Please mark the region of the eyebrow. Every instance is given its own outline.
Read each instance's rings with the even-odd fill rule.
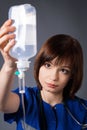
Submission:
[[[63,64],[61,64],[58,66],[65,67],[65,68],[69,68],[71,70],[71,66],[70,65],[63,65]],[[45,61],[51,63],[52,65],[57,65],[51,61]],[[58,65],[58,64],[57,64]]]
[[[72,68],[68,65],[62,65],[64,66],[60,66],[63,67],[67,68],[71,69]]]

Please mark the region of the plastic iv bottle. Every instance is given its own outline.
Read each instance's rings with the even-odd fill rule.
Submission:
[[[22,79],[23,79],[24,75],[24,71],[26,71],[29,67],[29,61],[28,61],[31,57],[35,56],[35,55],[37,51],[36,33],[36,11],[35,7],[29,4],[21,4],[23,5],[18,5],[10,7],[8,15],[10,16],[8,17],[14,21],[13,26],[17,27],[16,28],[16,31],[14,32],[16,35],[16,39],[15,37],[16,43],[13,48],[12,48],[10,52],[11,56],[19,60],[17,62],[17,66],[19,73],[19,78]],[[22,88],[21,87],[20,92],[25,92],[24,88]]]

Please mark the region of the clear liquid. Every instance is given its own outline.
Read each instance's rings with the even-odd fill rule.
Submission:
[[[11,50],[10,52],[11,56],[17,59],[28,59],[32,57],[36,54],[36,26],[35,25],[27,24],[16,25],[16,23],[14,23],[14,26],[16,26],[16,31],[15,32],[16,36],[15,41],[16,39],[16,44],[15,45]]]
[[[36,54],[36,47],[33,45],[23,45],[21,48],[21,44],[20,46],[17,47],[17,46],[13,48],[10,52],[11,56],[19,60],[19,59],[21,60],[25,59],[24,60],[26,59],[27,60],[32,57]]]
[[[15,22],[14,26],[16,26],[16,32],[15,30],[17,44],[26,44],[27,45],[32,44],[30,45],[34,44],[35,46],[36,42],[36,26],[32,24],[26,24],[26,22],[23,26],[23,24],[17,25]]]

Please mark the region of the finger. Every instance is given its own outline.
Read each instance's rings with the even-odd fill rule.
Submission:
[[[5,21],[1,28],[2,29],[7,26],[10,26],[13,22],[13,20],[9,19],[6,21]]]
[[[16,28],[13,26],[10,26],[6,27],[2,29],[0,29],[0,38],[4,35],[11,32],[14,32]]]
[[[1,37],[7,33],[9,33],[15,31],[17,29],[13,26],[11,26],[11,25],[13,21],[13,20],[10,19],[8,20],[4,23],[0,29],[0,37]]]
[[[11,39],[5,48],[4,47],[4,52],[6,53],[10,52],[9,51],[15,44],[16,43],[14,39],[12,39],[12,41]]]
[[[2,49],[8,44],[9,40],[14,39],[15,39],[15,34],[8,34],[6,35],[1,38],[0,39],[0,48]]]

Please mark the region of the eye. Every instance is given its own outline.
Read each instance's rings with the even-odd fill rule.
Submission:
[[[67,69],[63,68],[62,67],[61,72],[65,74],[69,74],[71,72]]]
[[[43,65],[47,68],[50,68],[51,67],[51,63],[47,62]]]

